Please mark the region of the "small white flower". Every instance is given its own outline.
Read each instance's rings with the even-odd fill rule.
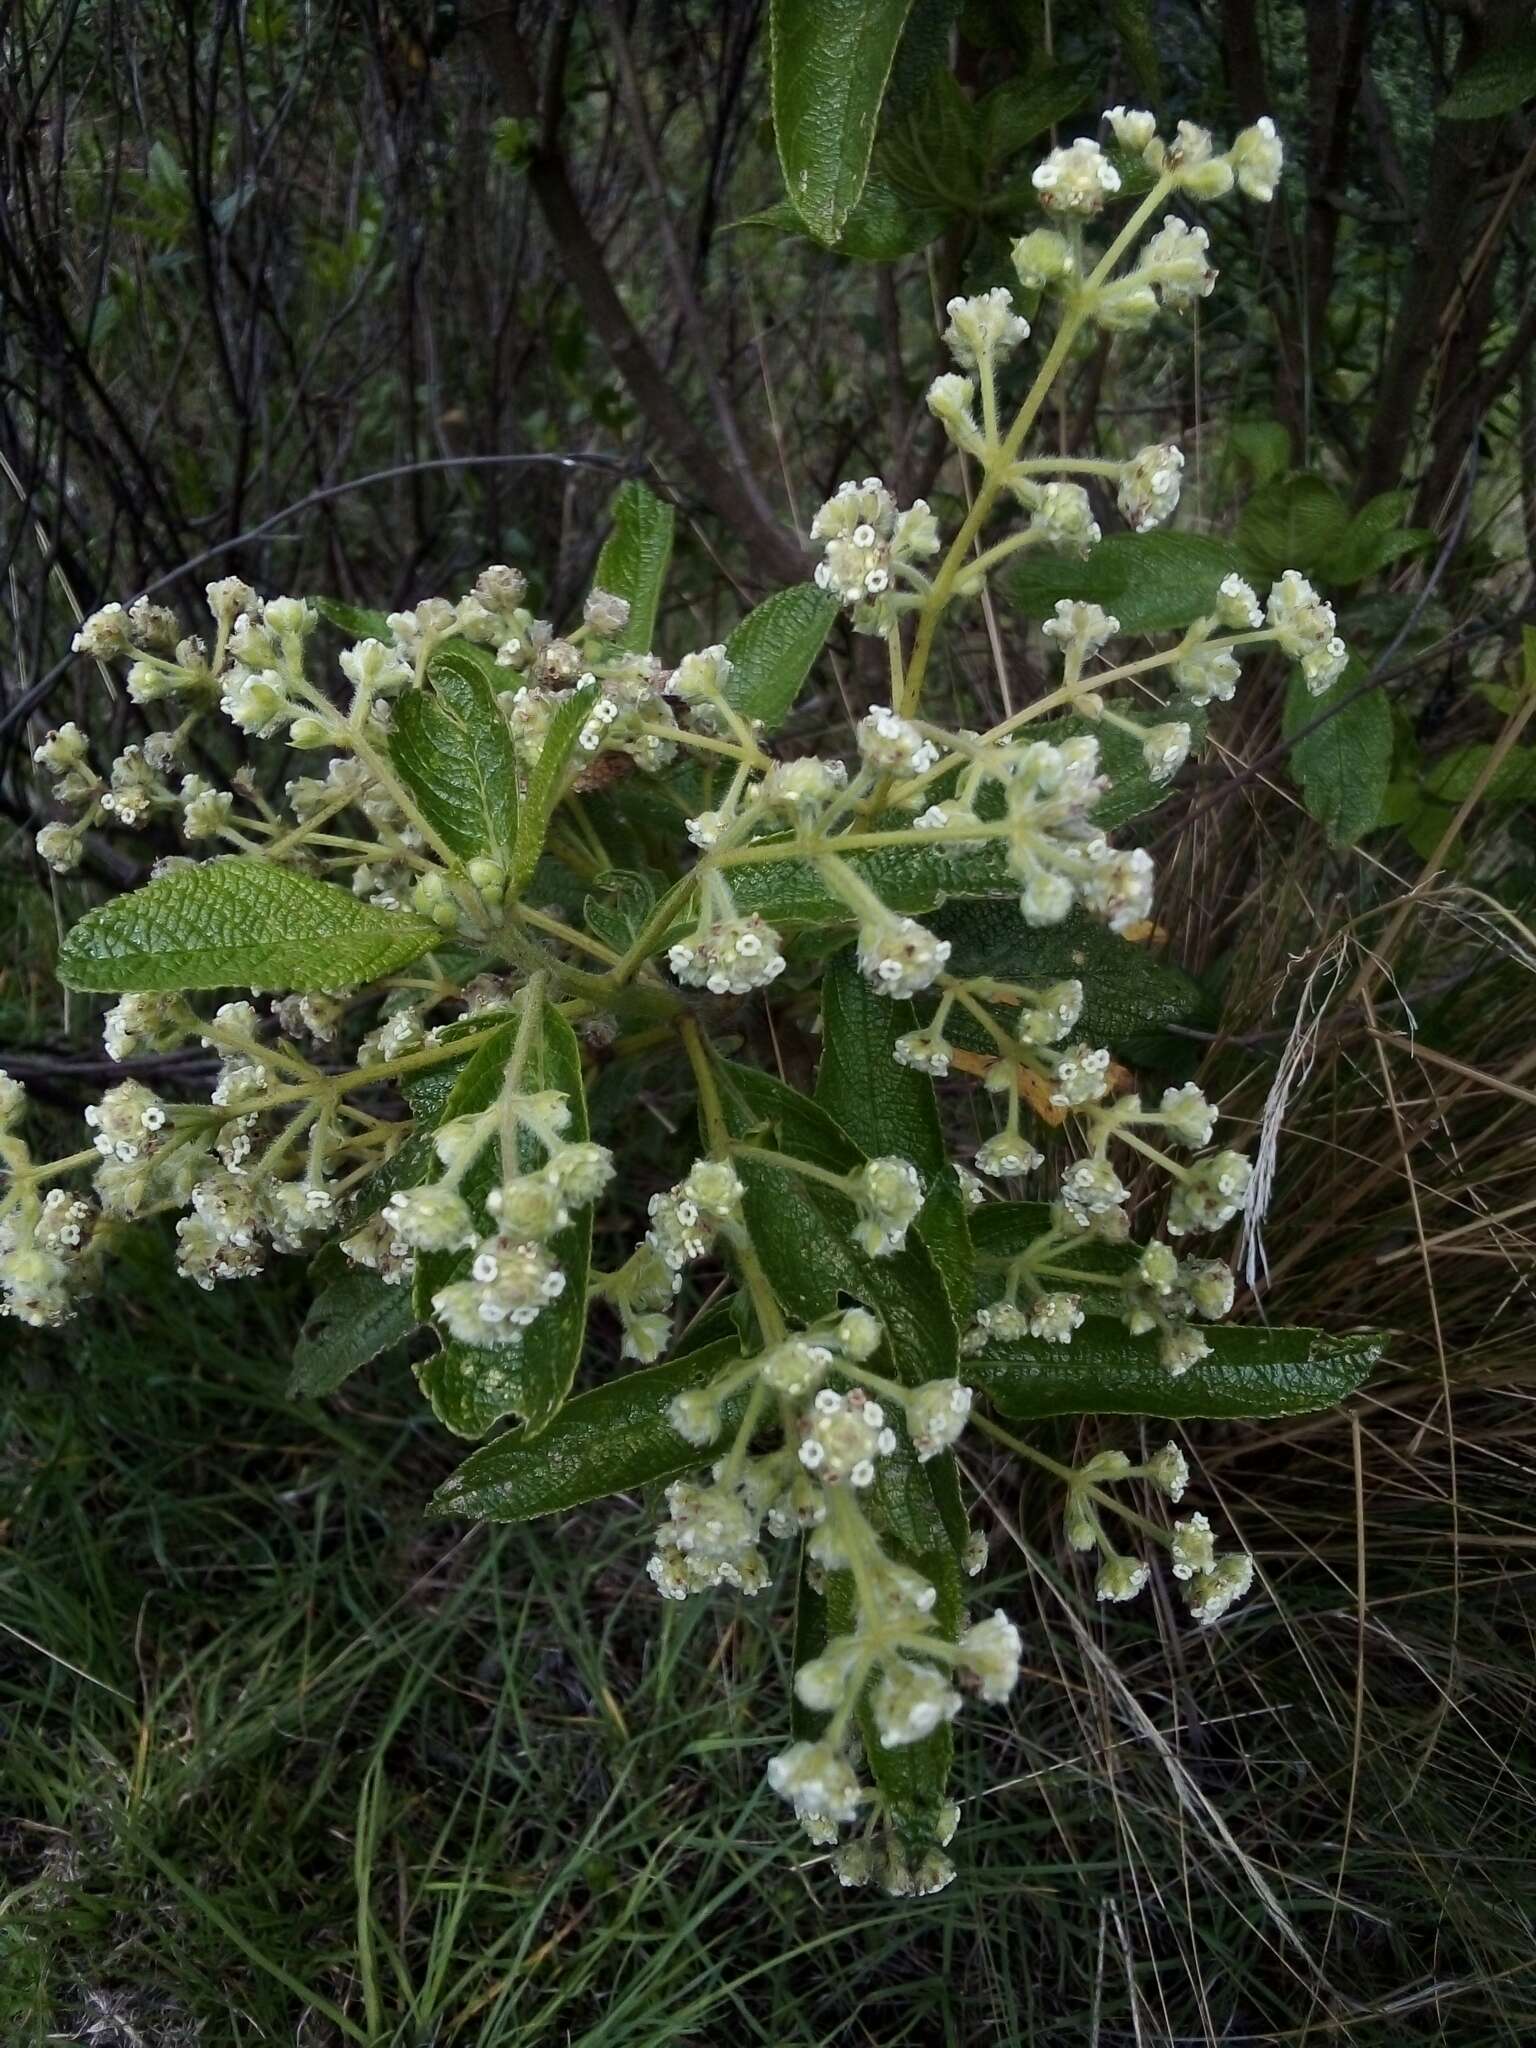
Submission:
[[[958,1713],[961,1703],[959,1694],[934,1667],[898,1657],[887,1663],[871,1697],[871,1711],[881,1747],[888,1749],[919,1742]]]
[[[877,1460],[895,1451],[897,1440],[894,1430],[887,1424],[883,1408],[858,1387],[846,1395],[824,1386],[816,1393],[809,1411],[801,1419],[802,1439],[797,1450],[800,1464],[825,1484],[846,1483],[861,1491],[873,1484]]]
[[[948,323],[942,338],[962,370],[975,370],[984,359],[1003,360],[1030,334],[1028,321],[1013,311],[1011,295],[1004,287],[998,287],[972,297],[956,296],[947,303]]]
[[[1075,648],[1085,660],[1100,652],[1103,646],[1120,631],[1120,621],[1094,603],[1062,599],[1055,604],[1053,617],[1042,625],[1043,636],[1056,642],[1061,649]]]
[[[768,985],[786,969],[780,935],[755,913],[747,917],[720,920],[697,931],[691,941],[675,943],[669,950],[668,961],[675,978],[686,985],[703,988],[716,995],[745,994]]]
[[[985,1141],[973,1156],[976,1170],[991,1177],[1006,1178],[1028,1174],[1043,1165],[1043,1155],[1016,1133],[1002,1132]]]
[[[1096,1576],[1095,1585],[1096,1598],[1101,1602],[1121,1603],[1134,1599],[1145,1587],[1150,1577],[1150,1568],[1144,1563],[1117,1556],[1105,1561]]]
[[[921,1209],[923,1197],[922,1185],[915,1166],[901,1157],[882,1157],[869,1161],[855,1177],[852,1192],[860,1214],[852,1234],[855,1243],[871,1257],[885,1257],[903,1248],[907,1230]]]
[[[1271,202],[1283,167],[1284,155],[1282,142],[1271,117],[1263,116],[1252,126],[1241,131],[1236,138],[1229,153],[1239,189],[1248,197],[1262,203]]]
[[[937,939],[928,929],[910,917],[890,917],[865,923],[860,930],[857,955],[859,967],[878,993],[897,999],[909,998],[930,987],[946,965],[951,953],[951,942]]]
[[[1200,643],[1171,663],[1171,676],[1182,692],[1197,704],[1205,704],[1213,700],[1230,701],[1242,674],[1237,657],[1229,650]]]
[[[1216,611],[1217,622],[1230,631],[1256,630],[1263,625],[1263,614],[1253,588],[1235,571],[1224,578],[1218,588]]]
[[[1052,212],[1089,218],[1099,213],[1108,198],[1120,190],[1121,178],[1096,141],[1080,137],[1069,146],[1055,148],[1033,172],[1031,181],[1043,206]]]
[[[926,1462],[959,1440],[971,1410],[973,1398],[972,1390],[953,1378],[926,1382],[907,1398],[906,1413],[909,1433],[920,1462]]]
[[[951,1044],[931,1030],[918,1030],[898,1036],[892,1048],[896,1063],[936,1078],[942,1078],[949,1073],[953,1052]]]
[[[1147,730],[1143,745],[1143,758],[1152,781],[1156,784],[1170,780],[1184,764],[1188,757],[1192,741],[1191,727],[1183,721],[1172,721]]]
[[[1040,1341],[1062,1345],[1070,1344],[1074,1331],[1083,1325],[1084,1315],[1079,1297],[1070,1293],[1048,1293],[1038,1297],[1030,1304],[1028,1325],[1030,1335]]]
[[[820,1819],[840,1824],[855,1821],[863,1795],[854,1771],[843,1756],[827,1744],[800,1741],[771,1759],[766,1770],[771,1788],[793,1806],[798,1816]]]
[[[998,1703],[1009,1698],[1018,1680],[1022,1650],[1022,1639],[1018,1629],[1002,1610],[995,1610],[990,1617],[969,1627],[960,1635],[957,1646],[962,1664],[978,1679],[981,1697],[988,1702]]]
[[[875,706],[858,723],[856,739],[861,757],[869,767],[883,774],[906,776],[920,775],[937,763],[939,756],[937,746],[908,721],[900,717],[888,706]]]
[[[1132,154],[1140,155],[1155,136],[1157,127],[1155,115],[1146,110],[1128,109],[1121,104],[1107,110],[1104,117],[1109,123],[1120,146]]]
[[[1235,1553],[1220,1559],[1211,1570],[1197,1573],[1185,1589],[1191,1617],[1207,1627],[1218,1620],[1251,1589],[1254,1578],[1253,1558],[1244,1553]]]
[[[1027,290],[1041,290],[1057,284],[1076,274],[1077,266],[1075,255],[1068,238],[1053,229],[1037,229],[1016,240],[1011,249],[1012,261],[1021,285]]]
[[[1117,494],[1118,507],[1134,531],[1145,532],[1165,522],[1178,507],[1184,458],[1182,451],[1172,444],[1156,444],[1144,448],[1122,469]]]

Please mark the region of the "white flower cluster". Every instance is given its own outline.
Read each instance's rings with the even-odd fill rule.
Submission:
[[[823,552],[813,574],[818,586],[835,596],[849,612],[855,631],[884,634],[895,621],[904,592],[915,582],[915,565],[938,552],[938,526],[925,500],[901,511],[879,477],[870,477],[859,483],[847,480],[818,511],[811,525],[812,538],[822,543]]]
[[[744,917],[730,916],[700,924],[689,940],[674,943],[667,954],[672,973],[685,985],[705,989],[716,995],[744,995],[769,985],[786,969],[781,936],[756,913]]]
[[[529,1095],[506,1091],[487,1117],[461,1120],[469,1129],[445,1124],[434,1137],[446,1170],[442,1181],[393,1194],[383,1212],[392,1239],[414,1252],[456,1252],[473,1247],[466,1276],[448,1281],[432,1294],[432,1308],[449,1335],[461,1343],[481,1347],[517,1342],[543,1311],[563,1296],[568,1282],[550,1242],[572,1221],[572,1211],[594,1202],[613,1178],[613,1156],[600,1144],[563,1142],[571,1118],[567,1098],[556,1090]],[[456,1189],[488,1140],[491,1121],[500,1129],[514,1129],[544,1149],[544,1161],[536,1170],[507,1175],[485,1195],[485,1207],[496,1228],[482,1237],[467,1203]]]

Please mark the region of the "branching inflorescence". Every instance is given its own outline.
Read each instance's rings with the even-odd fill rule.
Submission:
[[[797,1537],[822,1628],[794,1678],[803,1732],[767,1769],[815,1842],[834,1843],[844,1880],[924,1892],[945,1883],[956,1808],[883,1771],[884,1753],[935,1750],[967,1691],[1002,1702],[1019,1676],[1021,1634],[1001,1611],[966,1621],[953,1567],[980,1571],[986,1547],[948,1519],[945,1572],[922,1555],[894,1501],[916,1472],[945,1520],[956,1440],[977,1422],[1064,1485],[1066,1541],[1097,1556],[1100,1600],[1131,1600],[1149,1567],[1115,1547],[1107,1517],[1165,1551],[1195,1619],[1213,1622],[1250,1587],[1251,1560],[1219,1552],[1202,1514],[1164,1527],[1115,1496],[1130,1481],[1177,1504],[1189,1475],[1173,1444],[1142,1466],[1115,1452],[1070,1469],[982,1418],[988,1360],[1070,1348],[1088,1313],[1114,1310],[1171,1382],[1199,1364],[1234,1295],[1228,1267],[1184,1250],[1242,1210],[1250,1181],[1244,1156],[1214,1144],[1216,1112],[1191,1083],[1147,1096],[1079,1026],[1091,986],[957,971],[944,932],[913,912],[912,871],[929,893],[1003,902],[1027,936],[1086,914],[1123,936],[1142,932],[1153,904],[1153,859],[1098,825],[1112,740],[1156,794],[1187,759],[1205,706],[1232,698],[1247,654],[1277,648],[1321,691],[1345,663],[1331,610],[1294,571],[1262,596],[1234,572],[1170,644],[1123,657],[1119,621],[1097,603],[1063,598],[1042,628],[1056,683],[987,732],[948,729],[924,712],[937,626],[1017,556],[1084,557],[1101,538],[1090,483],[1142,534],[1175,512],[1183,457],[1171,443],[1095,461],[1030,454],[1030,434],[1082,334],[1139,330],[1211,292],[1207,233],[1170,208],[1241,191],[1270,199],[1282,152],[1267,120],[1222,151],[1187,122],[1167,144],[1149,114],[1112,109],[1113,155],[1090,139],[1052,151],[1033,176],[1047,220],[1013,245],[1018,287],[953,299],[929,406],[972,473],[969,509],[947,542],[926,503],[900,507],[879,477],[843,484],[815,516],[816,589],[798,595],[889,648],[890,698],[857,721],[854,759],[772,757],[737,654],[710,646],[667,666],[650,650],[641,590],[595,589],[569,633],[533,616],[517,569],[490,567],[466,596],[395,614],[340,655],[341,701],[312,676],[317,607],[227,578],[210,586],[211,636],[147,601],[98,611],[75,641],[82,654],[126,664],[130,698],[170,719],[99,772],[87,733],[68,723],[35,749],[60,815],[37,834],[42,857],[67,872],[97,832],[171,818],[204,861],[164,860],[146,889],[85,919],[65,952],[76,985],[121,992],[105,1021],[107,1051],[125,1062],[199,1041],[220,1063],[207,1101],[171,1101],[129,1077],[89,1109],[84,1150],[36,1162],[20,1134],[23,1091],[0,1077],[0,1268],[7,1312],[38,1327],[62,1321],[123,1222],[174,1212],[181,1272],[204,1287],[258,1273],[270,1255],[337,1241],[353,1272],[408,1299],[443,1347],[421,1370],[435,1401],[450,1378],[479,1427],[513,1413],[530,1454],[565,1403],[592,1304],[611,1311],[667,1449],[635,1472],[670,1481],[649,1574],[668,1600],[724,1585],[752,1595],[775,1575],[764,1546]],[[867,990],[918,1011],[893,1037],[890,1084],[979,1073],[998,1123],[966,1169],[879,1149],[842,1162],[736,1103],[709,1028],[761,991],[798,1002],[847,936]],[[704,1149],[678,1184],[651,1197],[643,1236],[613,1271],[587,1270],[593,1204],[623,1194],[612,1152],[586,1137],[579,1054],[674,1039],[693,1063]],[[923,1254],[941,1181],[981,1217],[1010,1183],[1041,1172],[1046,1127],[1073,1137],[1044,1221],[1017,1247],[983,1259],[937,1376],[897,1338],[880,1280]],[[601,796],[617,777],[656,788],[674,805],[685,859],[623,919],[582,918],[551,879],[602,873]],[[799,1315],[753,1211],[753,1187],[796,1186],[838,1220],[849,1283],[821,1314]],[[739,1286],[734,1342],[705,1346],[699,1375],[668,1361],[684,1278],[701,1261],[723,1264]],[[273,800],[251,767],[219,783],[185,765],[202,723],[218,721],[311,758]],[[1170,1185],[1161,1234],[1133,1242],[1130,1180],[1149,1163]],[[1011,412],[1002,387],[1043,323],[1050,341]],[[195,1011],[187,991],[235,985],[269,994]],[[1101,214],[1134,181],[1145,187],[1114,234],[1095,240]]]

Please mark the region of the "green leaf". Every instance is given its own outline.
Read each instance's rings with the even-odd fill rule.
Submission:
[[[1008,79],[988,93],[974,110],[982,125],[983,147],[989,168],[994,170],[1083,105],[1098,86],[1098,67],[1082,64],[1039,67],[1028,75]]]
[[[951,896],[990,895],[1014,888],[1001,855],[995,848],[953,860],[938,848],[914,844],[843,856],[892,910],[919,915]],[[810,925],[844,930],[857,921],[853,912],[828,890],[810,861],[792,854],[792,840],[784,839],[785,859],[723,868],[742,914],[756,911],[775,926]],[[903,828],[910,826],[910,816],[879,821]]]
[[[626,599],[631,609],[627,627],[609,645],[637,652],[648,652],[652,646],[660,597],[671,555],[675,523],[675,508],[657,498],[637,481],[628,480],[618,488],[612,510],[613,527],[600,553],[593,577],[594,587]]]
[[[394,642],[387,614],[376,610],[357,607],[338,601],[321,597],[310,600],[320,615],[354,640],[375,639],[388,646]]]
[[[1374,687],[1357,695],[1365,671],[1353,657],[1339,678],[1321,696],[1311,696],[1298,669],[1293,673],[1287,692],[1283,727],[1286,738],[1305,732],[1290,749],[1290,767],[1310,815],[1323,826],[1332,845],[1350,846],[1378,823],[1391,777],[1393,730],[1391,713],[1383,690]],[[1305,729],[1326,714],[1326,722],[1309,732]]]
[[[875,160],[880,179],[913,207],[941,209],[952,214],[975,214],[981,207],[988,181],[983,127],[975,107],[946,68],[934,74],[921,104],[882,133]]]
[[[1156,1336],[1134,1337],[1106,1317],[1089,1316],[1067,1346],[1028,1342],[990,1347],[987,1355],[966,1360],[966,1375],[987,1393],[1004,1415],[1022,1420],[1077,1414],[1145,1415],[1178,1419],[1278,1417],[1332,1407],[1363,1383],[1382,1351],[1383,1339],[1374,1335],[1332,1336],[1314,1329],[1205,1327],[1202,1331],[1212,1348],[1208,1356],[1175,1378],[1160,1364]]]
[[[288,1386],[288,1396],[324,1396],[335,1392],[351,1374],[411,1334],[418,1325],[408,1285],[386,1285],[377,1274],[365,1269],[349,1269],[324,1289],[311,1304],[296,1346]]]
[[[778,1298],[794,1317],[808,1323],[835,1310],[846,1295],[878,1311],[888,1335],[878,1369],[910,1386],[957,1372],[958,1330],[935,1260],[913,1232],[901,1253],[873,1261],[852,1244],[855,1205],[832,1187],[744,1157],[737,1164],[745,1188],[744,1209],[755,1249]],[[842,1173],[861,1165],[865,1156],[823,1109],[769,1075],[723,1062],[718,1068],[725,1117],[733,1135]],[[897,1418],[898,1452],[882,1462],[876,1493],[878,1505],[899,1540],[917,1552],[964,1540],[964,1515],[946,1485],[942,1491],[912,1453]]]
[[[948,907],[933,922],[933,929],[952,943],[949,972],[963,976],[987,975],[1035,987],[1070,978],[1080,979],[1084,989],[1084,1013],[1076,1034],[1088,1042],[1123,1049],[1159,1027],[1209,1015],[1210,1002],[1198,984],[1180,968],[1079,911],[1056,926],[1034,930],[1026,924],[1015,903],[963,903]],[[957,1039],[965,1035],[961,1017],[952,1016]],[[997,1014],[1006,1023],[1007,1006],[998,1006]]]
[[[1456,749],[1436,763],[1424,781],[1424,793],[1444,804],[1459,804],[1467,798],[1494,750],[1490,745],[1481,743]],[[1494,804],[1536,804],[1536,748],[1510,747],[1490,777],[1481,801]]]
[[[912,0],[770,0],[771,92],[776,141],[788,197],[811,232],[825,244],[835,241],[858,201],[868,173],[881,103]]]
[[[957,1328],[969,1322],[972,1308],[972,1253],[965,1200],[948,1158],[932,1080],[895,1060],[896,1038],[914,1029],[918,1021],[913,1004],[877,996],[857,967],[852,951],[847,949],[828,964],[822,985],[822,1051],[814,1098],[866,1156],[896,1154],[912,1160],[922,1175],[928,1190],[915,1230],[938,1270]]]
[[[1331,580],[1332,560],[1350,524],[1350,513],[1342,498],[1323,478],[1307,473],[1299,473],[1269,482],[1248,499],[1237,522],[1237,541],[1250,571],[1265,579],[1274,578],[1290,567],[1325,581]]]
[[[769,733],[783,723],[823,646],[838,611],[837,600],[808,582],[777,592],[749,613],[730,635],[725,648],[732,667],[723,692],[733,708],[747,718],[760,720]]]
[[[487,855],[509,865],[518,838],[517,759],[509,731],[497,701],[493,666],[482,653],[467,645],[441,647],[430,659],[427,688],[406,692],[398,702],[388,744],[391,760],[425,817],[447,845],[464,859]]]
[[[59,958],[60,979],[71,989],[105,992],[161,992],[235,987],[270,992],[321,992],[366,985],[409,964],[443,939],[437,927],[411,914],[381,910],[331,883],[251,857],[233,855],[178,868],[88,913],[67,934]]]
[[[565,1288],[512,1343],[483,1347],[464,1346],[445,1340],[442,1350],[416,1368],[419,1383],[445,1426],[459,1434],[480,1434],[504,1414],[520,1415],[531,1437],[545,1428],[558,1412],[572,1384],[584,1337],[592,1213],[588,1206],[548,1242],[565,1276]],[[565,1137],[573,1143],[586,1141],[588,1130],[579,1046],[568,1023],[546,1005],[518,1084],[522,1093],[554,1089],[566,1094],[572,1117]],[[499,1098],[520,1019],[500,1025],[467,1062],[442,1109],[441,1122],[488,1109]],[[414,1287],[415,1311],[422,1321],[430,1320],[433,1293],[467,1276],[474,1254],[471,1247],[456,1253],[418,1253]],[[499,1142],[493,1134],[464,1175],[458,1186],[483,1234],[495,1229],[485,1201],[503,1177]],[[518,1132],[519,1171],[533,1171],[543,1163],[544,1149],[525,1131]]]
[[[1514,111],[1536,95],[1536,29],[1525,28],[1466,67],[1437,111],[1442,118],[1465,121],[1495,118]]]
[[[1233,422],[1228,431],[1228,444],[1232,453],[1251,470],[1254,486],[1262,487],[1284,473],[1290,467],[1291,453],[1290,433],[1285,426],[1271,418]]]
[[[525,1429],[506,1433],[470,1456],[436,1491],[428,1512],[510,1522],[523,1521],[696,1471],[708,1458],[674,1431],[666,1417],[674,1395],[712,1380],[742,1355],[739,1341],[729,1336],[678,1358],[623,1374],[569,1400],[545,1430],[533,1439]],[[726,1435],[739,1419],[745,1397],[739,1396],[725,1406]]]
[[[579,689],[557,707],[550,721],[540,753],[528,775],[518,814],[516,855],[513,872],[513,889],[520,894],[539,863],[552,814],[567,788],[569,763],[599,688],[594,684]]]
[[[1052,1227],[1051,1206],[1043,1201],[988,1202],[973,1211],[969,1219],[976,1263],[973,1303],[967,1306],[966,1321],[972,1310],[1000,1300],[1005,1292],[1006,1263],[1048,1234]],[[1124,1302],[1121,1280],[1137,1270],[1142,1248],[1132,1244],[1116,1245],[1093,1242],[1064,1246],[1057,1261],[1079,1273],[1102,1275],[1102,1284],[1071,1282],[1090,1314],[1117,1315]]]
[[[1118,619],[1123,633],[1142,634],[1178,630],[1213,611],[1220,581],[1243,566],[1237,549],[1227,543],[1194,535],[1158,531],[1140,535],[1118,534],[1101,541],[1086,558],[1027,555],[1002,581],[1008,601],[1031,618],[1049,618],[1062,598],[1098,603]]]
[[[651,875],[617,869],[605,871],[594,879],[594,892],[585,897],[583,914],[587,928],[620,955],[625,953],[641,930],[657,899],[657,882]]]
[[[859,202],[836,240],[828,245],[837,255],[854,261],[888,263],[924,249],[945,231],[950,216],[944,210],[916,205],[885,182],[877,167],[872,171]],[[802,240],[816,242],[788,199],[734,223],[739,227],[765,227]]]
[[[1428,530],[1407,528],[1401,523],[1411,503],[1413,494],[1405,490],[1381,493],[1361,508],[1354,516],[1331,555],[1326,572],[1327,579],[1340,588],[1358,583],[1407,553],[1416,552],[1433,545],[1435,536]]]

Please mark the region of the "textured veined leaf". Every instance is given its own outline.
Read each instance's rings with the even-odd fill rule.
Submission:
[[[817,1074],[815,1098],[866,1155],[895,1154],[913,1160],[923,1175],[928,1189],[916,1229],[938,1269],[958,1324],[968,1323],[972,1305],[972,1255],[964,1199],[947,1155],[931,1079],[894,1059],[896,1039],[917,1027],[913,1004],[892,1001],[874,993],[847,949],[829,964],[822,982],[822,1056]]]
[[[630,608],[628,624],[610,644],[641,653],[652,647],[659,604],[672,549],[675,523],[675,510],[634,479],[621,484],[612,506],[613,527],[600,553],[593,577],[594,586],[626,599]]]
[[[451,849],[465,859],[486,855],[510,866],[517,839],[518,811],[517,762],[509,729],[497,703],[494,666],[479,649],[452,645],[439,648],[429,664],[427,688],[406,692],[398,702],[389,739],[390,759],[428,822]]]
[[[440,930],[420,917],[376,908],[330,883],[250,857],[231,856],[173,869],[142,887],[86,914],[67,934],[59,959],[60,977],[72,989],[106,992],[158,992],[236,987],[267,992],[317,992],[361,986],[406,966],[443,939]]]
[[[296,1346],[288,1388],[289,1396],[323,1396],[335,1392],[351,1374],[411,1334],[418,1327],[409,1285],[387,1285],[378,1275],[364,1268],[343,1271],[312,1303]]]
[[[1159,531],[1140,535],[1116,534],[1101,541],[1086,558],[1027,555],[1002,581],[1008,600],[1030,618],[1049,618],[1061,599],[1096,602],[1118,619],[1124,634],[1176,631],[1213,611],[1220,582],[1244,566],[1237,547],[1198,535]]]
[[[321,616],[355,641],[370,638],[389,646],[392,637],[387,614],[376,610],[354,606],[340,601],[321,597],[310,600]]]
[[[839,610],[836,600],[812,584],[800,584],[775,593],[749,613],[731,633],[725,647],[732,667],[723,692],[733,708],[747,718],[761,721],[766,732],[776,729],[786,717],[820,652]]]
[[[1350,510],[1333,486],[1321,477],[1304,472],[1276,479],[1255,492],[1243,507],[1237,525],[1237,541],[1251,573],[1263,578],[1276,577],[1289,568],[1329,581],[1332,559],[1350,524]]]
[[[1375,1335],[1332,1336],[1314,1329],[1202,1326],[1211,1354],[1175,1377],[1161,1365],[1156,1336],[1134,1337],[1108,1318],[1089,1316],[1067,1346],[1032,1342],[990,1345],[985,1355],[966,1359],[966,1372],[1004,1414],[1019,1420],[1078,1414],[1121,1414],[1173,1418],[1271,1418],[1331,1408],[1362,1384],[1382,1352],[1383,1339]]]
[[[708,1460],[670,1426],[667,1409],[677,1393],[707,1383],[740,1356],[740,1344],[732,1336],[660,1364],[631,1371],[572,1398],[536,1439],[525,1430],[510,1431],[474,1453],[436,1492],[430,1512],[512,1522],[569,1509],[595,1499],[681,1476]],[[738,1421],[744,1401],[739,1396],[724,1407],[727,1432]]]
[[[963,976],[989,976],[1036,988],[1071,978],[1082,981],[1085,1010],[1073,1036],[1119,1048],[1164,1025],[1209,1017],[1212,1004],[1198,984],[1178,966],[1159,957],[1147,946],[1118,935],[1085,913],[1075,912],[1059,925],[1037,929],[1026,924],[1015,903],[956,903],[931,920],[933,929],[951,941],[950,971]],[[988,1050],[992,1047],[978,1026],[957,1015],[951,1034],[958,1042]],[[1008,1009],[998,1004],[997,1015],[1006,1022]]]
[[[868,172],[882,99],[912,0],[770,0],[772,108],[777,147],[788,196],[811,232],[822,242],[833,243],[859,199]]]
[[[584,686],[558,706],[551,719],[537,760],[530,770],[520,803],[513,881],[518,892],[524,888],[540,861],[551,817],[569,782],[572,755],[577,751],[580,734],[599,691],[596,684]]]
[[[1308,811],[1323,827],[1333,845],[1351,845],[1378,823],[1391,778],[1394,737],[1391,710],[1380,688],[1360,690],[1365,670],[1357,658],[1351,658],[1341,676],[1319,697],[1309,693],[1299,670],[1294,672],[1287,690],[1283,726],[1287,738],[1297,734],[1289,754],[1290,771],[1299,785]]]

